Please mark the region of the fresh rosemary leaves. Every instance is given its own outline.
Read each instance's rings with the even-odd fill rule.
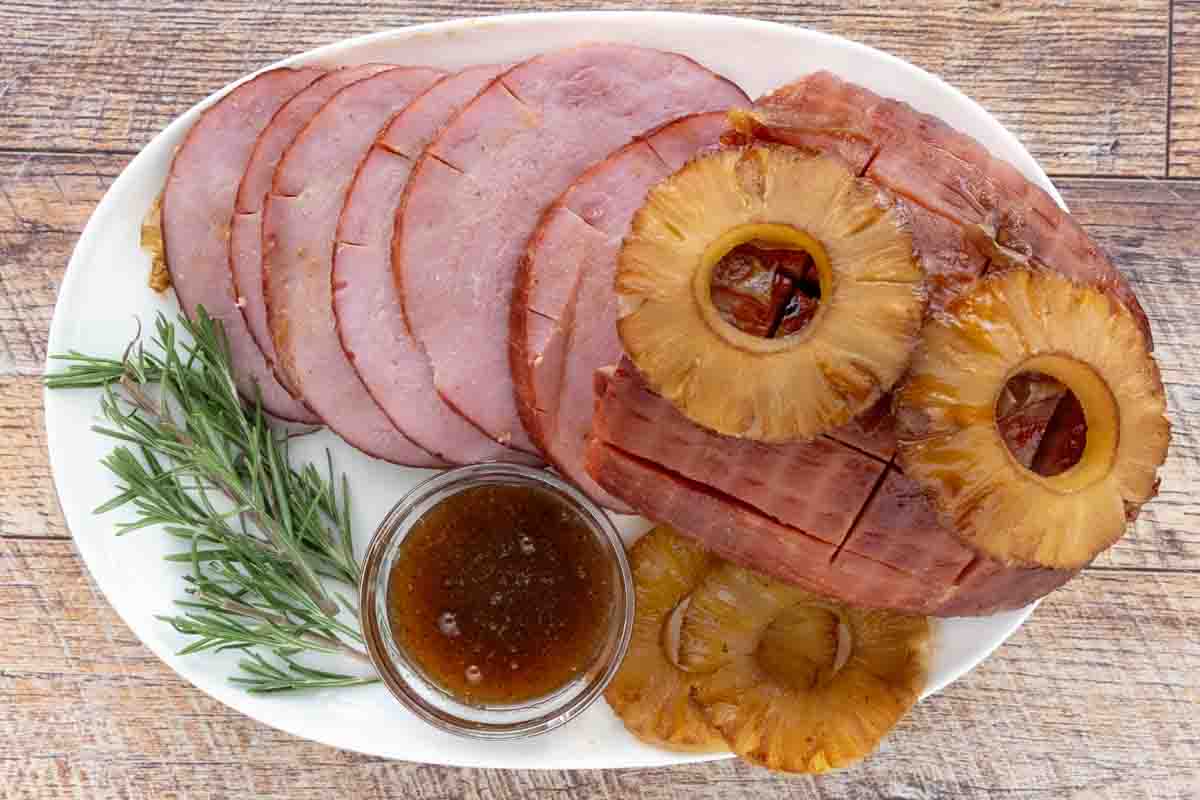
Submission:
[[[178,324],[192,341],[180,339],[175,325],[159,315],[151,353],[136,338],[121,359],[98,358],[75,352],[51,357],[67,367],[44,378],[49,389],[102,387],[101,412],[107,423],[92,429],[121,443],[102,462],[120,482],[120,493],[95,511],[101,513],[128,506],[136,511],[136,520],[117,524],[119,535],[157,524],[189,546],[167,559],[191,565],[180,615],[159,617],[195,640],[180,652],[243,650],[235,681],[254,693],[357,685],[376,681],[374,674],[352,675],[317,669],[296,660],[304,652],[348,656],[370,667],[358,630],[355,600],[360,575],[351,540],[348,489],[344,476],[338,491],[330,458],[327,476],[310,464],[296,470],[288,461],[288,437],[272,430],[259,404],[249,407],[237,393],[223,329],[200,308],[194,322],[181,317]],[[340,585],[350,594],[328,588]]]

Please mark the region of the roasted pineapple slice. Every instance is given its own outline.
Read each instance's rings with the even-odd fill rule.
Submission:
[[[1011,270],[983,279],[926,327],[908,379],[895,395],[900,463],[905,473],[923,485],[959,536],[985,554],[1008,563],[1034,564],[1059,569],[1079,569],[1116,541],[1142,505],[1157,492],[1157,469],[1165,459],[1170,436],[1161,377],[1137,323],[1127,309],[1097,289],[1077,285],[1051,271]],[[996,426],[996,406],[1008,380],[1023,373],[1040,373],[1056,379],[1073,392],[1082,407],[1088,429],[1080,461],[1059,475],[1041,476],[1022,466],[1005,445]]]
[[[811,437],[840,426],[875,403],[903,373],[918,338],[925,302],[923,275],[902,215],[881,188],[854,176],[840,160],[783,146],[752,146],[700,156],[651,191],[620,251],[616,284],[619,303],[618,331],[624,347],[654,390],[671,400],[690,419],[720,433],[771,441]],[[812,319],[798,333],[777,338],[762,338],[742,331],[722,318],[712,299],[712,275],[727,253],[748,244],[767,250],[803,250],[814,262],[820,286],[820,303]]]
[[[870,754],[886,734],[917,701],[927,679],[931,631],[927,618],[846,606],[731,564],[725,564],[712,570],[693,595],[680,632],[680,662],[706,676],[697,680],[694,698],[736,754],[756,764],[788,772],[817,773],[846,766]]]
[[[711,557],[695,543],[661,525],[642,537],[631,548],[629,556],[635,581],[636,611],[630,645],[619,670],[604,695],[630,732],[642,740],[660,747],[691,752],[725,751],[726,746],[719,733],[708,723],[690,697],[694,676],[680,669],[671,659],[677,647],[677,634],[673,636],[669,626],[675,610],[689,595],[710,568]]]

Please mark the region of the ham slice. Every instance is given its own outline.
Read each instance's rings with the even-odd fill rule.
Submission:
[[[593,376],[597,368],[619,361],[622,351],[616,330],[616,294],[612,291],[618,250],[650,188],[673,173],[700,150],[717,144],[728,126],[725,112],[712,112],[683,118],[634,141],[587,171],[547,210],[531,239],[517,277],[512,309],[510,335],[510,359],[518,408],[525,429],[550,463],[599,503],[616,511],[628,512],[627,507],[604,491],[589,477],[584,466],[586,442],[593,421]]]
[[[238,185],[259,136],[281,105],[322,75],[321,69],[304,69],[277,69],[260,74],[235,88],[204,112],[175,153],[162,198],[161,220],[165,258],[180,304],[190,318],[201,304],[210,316],[223,324],[238,389],[249,401],[260,395],[264,409],[278,417],[311,424],[319,420],[277,382],[263,353],[255,342],[238,307],[228,263],[228,241]]]
[[[393,257],[405,312],[413,333],[430,357],[436,388],[448,402],[496,440],[532,453],[535,445],[520,424],[508,359],[510,309],[517,267],[542,212],[582,171],[637,135],[686,114],[722,109],[746,102],[737,87],[681,55],[623,45],[595,44],[546,54],[512,68],[483,91],[433,141],[412,171],[401,212]]]
[[[336,227],[357,168],[388,121],[444,75],[435,69],[403,67],[387,70],[349,85],[333,95],[293,141],[278,164],[263,215],[263,284],[268,320],[276,351],[276,366],[291,388],[347,442],[370,455],[410,466],[441,466],[445,462],[405,437],[380,409],[354,370],[338,338],[332,307],[332,269]]]
[[[248,328],[271,365],[275,363],[275,348],[268,326],[263,291],[262,254],[262,211],[278,162],[297,135],[328,100],[345,86],[391,68],[389,65],[370,64],[339,69],[327,73],[295,95],[276,112],[265,129],[260,133],[237,189],[236,209],[229,240],[229,262],[240,306]]]
[[[398,114],[386,128],[359,167],[339,220],[333,271],[333,304],[341,343],[363,383],[393,424],[413,441],[451,463],[465,464],[493,460],[532,460],[492,440],[443,401],[434,388],[428,356],[412,336],[405,319],[392,272],[391,251],[395,218],[412,166],[432,137],[503,69],[496,66],[475,67],[442,79]]]
[[[615,372],[600,370],[596,378],[597,402],[594,435],[587,452],[587,468],[600,485],[645,516],[671,524],[725,558],[853,604],[941,616],[981,615],[1024,605],[1062,585],[1074,575],[1074,571],[1011,566],[975,554],[942,525],[918,487],[888,463],[827,437],[804,442],[771,445],[715,434],[690,422],[668,401],[650,392],[626,361]]]

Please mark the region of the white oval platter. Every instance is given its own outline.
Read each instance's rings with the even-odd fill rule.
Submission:
[[[289,733],[341,748],[395,759],[474,767],[575,769],[664,765],[720,757],[673,754],[642,745],[627,734],[603,702],[566,727],[540,738],[511,742],[483,742],[455,738],[426,726],[395,703],[381,685],[298,695],[251,696],[227,681],[235,657],[226,654],[175,655],[187,641],[154,616],[173,611],[173,601],[181,596],[181,571],[161,559],[176,544],[152,529],[118,539],[112,532],[116,516],[95,517],[90,511],[115,494],[116,482],[97,462],[113,445],[89,429],[97,414],[97,391],[46,392],[46,423],[52,470],[64,515],[92,576],[114,608],[146,645],[188,681],[238,711]],[[589,41],[617,41],[681,52],[735,81],[752,97],[818,69],[826,69],[941,117],[979,140],[1061,201],[1047,177],[1016,138],[976,103],[934,76],[886,53],[839,38],[795,27],[731,17],[645,12],[532,13],[430,24],[349,39],[296,56],[266,68],[285,65],[384,62],[454,68],[475,64],[514,62],[551,49]],[[175,147],[201,110],[232,87],[228,85],[177,118],[138,154],[109,189],[88,223],[69,264],[56,307],[48,351],[118,355],[136,330],[135,317],[148,324],[160,310],[173,319],[179,310],[173,296],[160,297],[146,287],[148,259],[138,246],[139,225],[161,188]],[[337,469],[349,475],[354,501],[355,542],[360,555],[376,523],[400,494],[429,473],[391,466],[359,454],[328,432],[303,438],[295,451],[299,457],[320,457],[330,447]],[[986,618],[939,622],[929,695],[936,692],[979,663],[1019,627],[1033,607]],[[621,521],[630,536],[646,528],[643,520]]]

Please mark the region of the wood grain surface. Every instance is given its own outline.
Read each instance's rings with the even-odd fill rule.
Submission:
[[[1171,45],[1171,132],[1169,156],[1169,175],[1176,177],[1200,177],[1200,0],[1174,0]]]
[[[510,772],[448,769],[355,756],[294,738],[235,714],[182,681],[137,641],[87,578],[57,507],[47,462],[39,381],[54,302],[72,246],[98,200],[133,154],[178,113],[227,81],[286,54],[380,28],[468,15],[551,8],[640,8],[634,3],[412,2],[197,0],[192,2],[5,0],[0,9],[0,305],[0,753],[0,798],[462,798],[498,800],[517,798],[882,798],[910,800],[1005,797],[1083,800],[1200,799],[1200,369],[1200,230],[1200,0],[1120,0],[1077,2],[941,0],[895,3],[666,2],[657,8],[732,13],[810,26],[883,47],[945,77],[995,113],[1051,172],[1073,211],[1130,275],[1153,322],[1175,430],[1161,494],[1126,538],[1071,584],[1049,598],[1021,631],[980,668],[916,709],[877,754],[856,770],[816,779],[778,777],[733,761],[668,769],[597,772]]]

